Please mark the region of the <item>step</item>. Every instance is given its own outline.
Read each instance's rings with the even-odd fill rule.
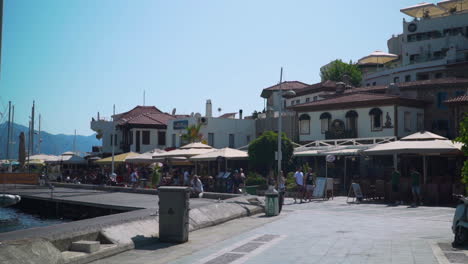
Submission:
[[[88,253],[93,253],[99,251],[100,247],[100,242],[98,241],[93,241],[79,240],[81,241],[72,242],[72,244],[70,250],[72,251]]]

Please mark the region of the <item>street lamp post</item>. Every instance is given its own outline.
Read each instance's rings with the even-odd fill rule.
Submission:
[[[278,147],[277,156],[278,164],[277,179],[278,191],[279,189],[279,184],[281,175],[282,167],[282,116],[283,100],[282,79],[283,72],[283,68],[281,68],[280,76],[279,93],[278,95],[279,99],[279,108],[278,113],[279,111],[278,122]],[[292,90],[288,90],[285,95],[289,97],[295,96],[297,94]]]

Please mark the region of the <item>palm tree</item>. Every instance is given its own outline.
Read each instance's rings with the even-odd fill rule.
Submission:
[[[185,141],[191,143],[197,142],[201,142],[203,140],[203,136],[200,132],[201,126],[201,124],[196,124],[198,125],[193,125],[186,127],[187,133],[182,135],[181,138]]]

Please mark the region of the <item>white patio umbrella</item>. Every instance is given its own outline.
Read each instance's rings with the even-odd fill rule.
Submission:
[[[130,163],[152,163],[156,160],[153,159],[153,155],[158,154],[165,153],[166,151],[159,149],[155,149],[144,153],[131,156],[125,158],[125,162]]]
[[[186,158],[202,154],[213,151],[215,149],[214,148],[208,145],[201,143],[197,142],[195,143],[191,143],[187,145],[183,146],[178,149],[172,151],[168,151],[163,153],[154,154],[152,157],[155,159],[169,158],[178,157],[184,157]]]
[[[405,137],[398,141],[377,145],[364,151],[365,154],[370,155],[394,155],[394,163],[396,167],[396,154],[414,154],[421,155],[423,158],[424,182],[426,182],[427,171],[426,170],[426,157],[431,155],[450,154],[460,155],[464,153],[461,152],[462,143],[453,142],[444,137],[428,132],[423,131]]]
[[[248,159],[248,153],[244,151],[239,150],[230,148],[221,148],[223,149],[218,149],[202,154],[191,157],[190,159],[196,161],[213,161],[217,160],[217,158],[221,157],[226,159],[229,160],[239,160]]]

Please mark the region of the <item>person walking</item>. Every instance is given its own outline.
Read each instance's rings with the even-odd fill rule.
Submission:
[[[307,172],[305,181],[306,187],[306,195],[305,199],[311,201],[314,188],[315,188],[315,176],[312,170],[313,169],[309,169],[308,174]]]
[[[138,180],[138,176],[136,168],[135,171],[134,169],[130,176],[131,184],[132,184],[132,188],[137,188]]]
[[[294,198],[294,202],[296,203],[298,198],[300,199],[300,203],[304,202],[303,201],[304,195],[304,175],[301,168],[299,167],[295,173],[294,175],[296,184],[296,193]]]
[[[420,191],[421,193],[420,184],[420,173],[416,170],[414,166],[410,168],[410,175],[412,184],[412,188],[413,202],[412,207],[416,207],[421,204],[421,198]]]
[[[185,186],[189,186],[190,184],[190,174],[188,170],[185,170],[183,176],[183,185]]]
[[[191,185],[192,189],[192,193],[196,196],[194,197],[201,197],[201,195],[204,191],[203,184],[197,175],[194,175],[192,181]]]
[[[392,199],[395,205],[403,204],[403,203],[400,196],[399,189],[401,173],[397,170],[399,169],[394,169],[391,179],[392,191]]]

